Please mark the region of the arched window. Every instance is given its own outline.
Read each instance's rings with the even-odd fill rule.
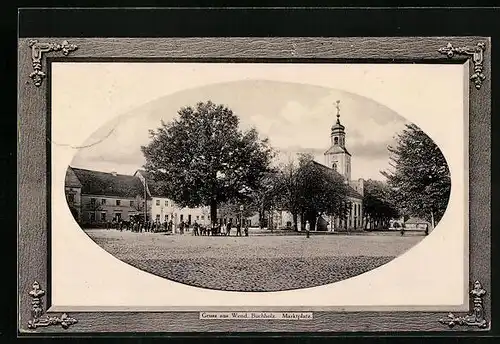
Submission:
[[[334,161],[334,163],[332,163],[332,170],[333,168],[336,172],[337,170],[337,165]]]
[[[334,137],[334,143],[336,146],[339,142],[339,138],[338,137]]]

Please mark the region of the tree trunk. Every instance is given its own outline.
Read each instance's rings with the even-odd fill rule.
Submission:
[[[264,216],[265,218],[264,210],[264,206],[262,202],[261,203],[259,206],[259,226],[261,230],[264,226]]]
[[[217,202],[215,198],[214,197],[211,201],[210,206],[210,215],[212,224],[215,225],[217,224]]]
[[[300,214],[301,222],[301,230],[304,230],[305,228],[305,224],[306,218],[305,220],[305,215],[304,211],[301,211],[301,216]]]
[[[435,226],[434,213],[435,212],[431,211],[431,226],[433,230]]]
[[[298,216],[297,212],[295,212],[292,214],[293,218],[293,225],[294,231],[297,231],[298,229],[297,224],[298,220]]]

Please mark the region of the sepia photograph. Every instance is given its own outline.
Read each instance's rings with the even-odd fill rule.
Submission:
[[[146,104],[98,129],[76,154],[67,170],[64,187],[68,206],[76,222],[95,243],[120,260],[144,271],[175,281],[198,287],[232,291],[277,291],[305,288],[332,283],[356,276],[385,264],[414,246],[432,232],[446,211],[451,187],[450,172],[445,158],[436,143],[417,126],[381,104],[358,95],[306,84],[253,80],[244,80],[204,86],[163,97]]]

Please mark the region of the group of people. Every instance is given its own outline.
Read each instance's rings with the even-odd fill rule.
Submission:
[[[111,228],[116,229],[120,231],[127,230],[138,233],[143,232],[160,232],[165,231],[172,230],[173,226],[172,221],[162,223],[158,220],[154,221],[145,221],[131,217],[128,221],[120,219],[114,218],[107,225],[107,229]]]
[[[177,227],[179,234],[184,234],[190,231],[192,226],[192,235],[197,236],[230,236],[233,226],[236,230],[236,236],[242,236],[242,229],[245,236],[248,236],[248,222],[242,225],[238,220],[234,226],[231,220],[225,224],[221,222],[212,225],[211,227],[198,224],[196,220],[192,225],[186,221],[180,221]],[[107,230],[112,228],[121,231],[125,230],[138,233],[145,232],[173,232],[174,226],[172,220],[161,223],[159,220],[151,221],[145,221],[131,217],[129,221],[127,221],[117,218],[113,218],[112,221],[107,223]]]
[[[233,226],[232,220],[225,224],[220,222],[216,224],[212,224],[210,228],[202,226],[198,226],[196,220],[193,226],[194,232],[193,230],[193,235],[218,236],[230,236]],[[248,236],[248,223],[246,223],[242,226],[240,222],[236,222],[235,228],[236,230],[236,236],[242,236],[242,228],[246,236]]]

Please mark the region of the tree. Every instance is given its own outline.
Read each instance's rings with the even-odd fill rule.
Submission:
[[[137,195],[134,200],[132,208],[138,212],[139,217],[144,219],[144,222],[146,219],[145,208],[146,202],[143,197],[142,197],[139,195]]]
[[[253,207],[256,207],[259,215],[259,225],[262,229],[266,224],[269,226],[273,224],[268,221],[267,215],[271,213],[273,208],[276,208],[278,200],[277,196],[279,195],[280,189],[280,185],[279,181],[278,170],[272,169],[263,175],[263,176],[259,181],[259,187],[254,190],[251,194],[252,203]]]
[[[298,181],[298,166],[294,161],[290,160],[286,164],[282,165],[275,175],[274,182],[274,188],[272,196],[273,197],[275,206],[280,210],[285,210],[291,212],[293,219],[293,226],[294,230],[297,230],[298,216],[301,210],[301,198]]]
[[[243,199],[260,187],[259,181],[269,168],[273,152],[267,140],[261,140],[255,128],[243,132],[238,128],[239,119],[229,108],[209,102],[198,102],[195,107],[183,107],[178,112],[178,118],[168,123],[162,122],[158,130],[150,130],[151,142],[141,148],[146,160],[144,167],[151,175],[164,195],[183,207],[210,206],[210,215],[213,223],[217,222],[217,208],[221,203]]]
[[[365,182],[363,200],[365,220],[365,225],[366,227],[369,223],[371,228],[389,227],[389,220],[400,216],[399,211],[395,203],[395,196],[393,191],[386,183],[370,179]]]
[[[394,171],[381,171],[388,180],[389,185],[395,190],[395,199],[405,215],[410,215],[421,217],[430,221],[433,227],[442,217],[447,207],[450,195],[451,183],[449,168],[445,158],[438,146],[419,128],[412,123],[396,137],[396,147],[388,146]]]
[[[296,180],[295,185],[298,198],[297,203],[302,220],[308,220],[313,228],[316,224],[317,216],[326,215],[343,217],[346,213],[347,209],[346,205],[347,201],[347,187],[342,176],[335,171],[327,167],[313,161],[312,155],[301,155],[299,158],[299,166],[296,175]]]
[[[238,203],[234,202],[227,202],[220,205],[219,210],[219,215],[222,217],[230,217],[239,218],[241,214],[245,218],[252,216],[258,211],[258,207],[253,203],[252,203],[250,199]],[[243,206],[243,210],[241,210],[240,206]]]

